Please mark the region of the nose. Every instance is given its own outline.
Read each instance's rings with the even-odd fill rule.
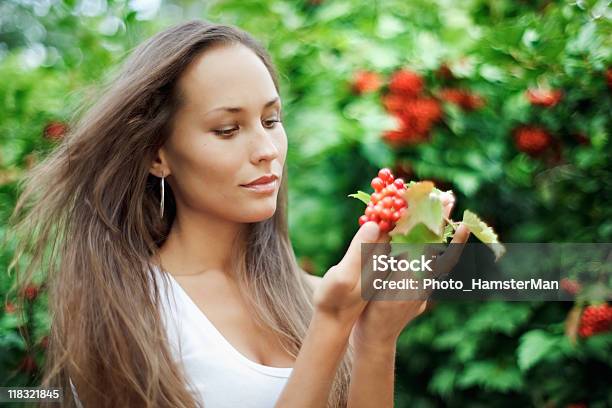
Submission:
[[[275,142],[275,138],[268,129],[266,129],[260,124],[254,133],[254,136],[251,143],[251,160],[253,164],[258,164],[262,161],[271,161],[278,157],[279,151]]]

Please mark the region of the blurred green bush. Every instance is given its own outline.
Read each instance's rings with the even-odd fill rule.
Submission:
[[[241,26],[261,40],[271,51],[281,75],[286,130],[289,137],[290,230],[294,246],[303,268],[319,275],[340,259],[354,233],[363,206],[346,195],[358,190],[371,191],[368,183],[380,167],[387,166],[406,179],[429,179],[457,194],[456,214],[471,207],[495,228],[504,242],[610,242],[612,237],[611,174],[612,12],[607,1],[435,0],[364,2],[343,0],[172,2],[109,0],[96,2],[67,0],[43,2],[8,0],[0,4],[0,218],[6,221],[17,198],[16,181],[24,171],[57,144],[75,112],[89,92],[138,42],[169,24],[194,17]],[[612,406],[612,335],[610,331],[584,336],[582,310],[594,306],[566,303],[439,302],[403,332],[398,348],[396,406],[538,406]],[[48,321],[43,277],[24,293],[7,295],[12,279],[3,273],[0,278],[3,307],[0,311],[0,386],[34,384],[44,359]],[[28,299],[24,321],[14,309],[14,295]],[[0,252],[0,270],[7,270],[11,246]],[[7,237],[4,222],[0,227],[1,238]]]

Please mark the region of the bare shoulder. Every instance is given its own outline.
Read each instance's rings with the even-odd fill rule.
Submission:
[[[315,291],[318,287],[322,279],[322,277],[308,273],[304,271],[302,272],[306,275],[306,279]]]

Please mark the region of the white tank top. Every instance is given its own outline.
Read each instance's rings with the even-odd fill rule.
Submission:
[[[171,274],[165,271],[161,273],[169,278],[168,292],[165,284],[161,283],[162,313],[171,349],[176,361],[183,366],[192,390],[197,399],[207,408],[266,408],[274,406],[292,371],[291,367],[284,368],[261,365],[249,359],[231,345],[187,294]],[[155,271],[160,274],[160,269],[155,266]]]

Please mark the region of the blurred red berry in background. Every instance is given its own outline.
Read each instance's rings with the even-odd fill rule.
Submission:
[[[66,133],[68,129],[67,125],[61,122],[57,121],[52,121],[47,124],[44,129],[43,133],[45,138],[55,141],[62,139]]]
[[[39,290],[37,286],[33,285],[28,285],[24,290],[24,297],[31,301],[36,299],[38,295]]]
[[[440,97],[444,100],[448,102],[452,103],[462,108],[467,111],[472,111],[480,108],[485,105],[484,99],[480,96],[474,93],[467,90],[454,88],[446,88],[440,91]]]
[[[532,105],[546,107],[552,107],[558,104],[562,98],[563,94],[561,90],[557,90],[540,88],[531,88],[526,91],[526,96],[529,101]]]
[[[513,132],[514,139],[517,149],[532,156],[536,156],[544,152],[552,143],[552,136],[544,129],[537,126],[527,125],[516,128]]]
[[[389,90],[393,93],[405,96],[417,97],[422,92],[424,84],[421,76],[415,72],[405,69],[397,71],[392,75],[389,85]]]
[[[381,87],[382,83],[382,78],[378,73],[364,70],[359,70],[354,73],[352,84],[351,87],[353,91],[358,94],[362,94],[377,91]]]
[[[590,305],[585,308],[581,316],[578,332],[581,337],[589,337],[595,334],[610,331],[612,328],[612,307],[607,304],[603,304],[599,305]]]

